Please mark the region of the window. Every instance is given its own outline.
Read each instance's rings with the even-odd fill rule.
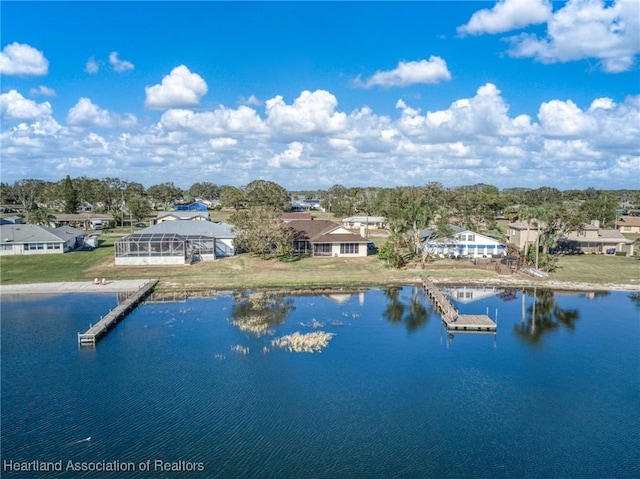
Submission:
[[[623,229],[623,231],[627,231],[628,232],[632,231],[632,227],[630,226],[624,226]]]
[[[341,243],[340,246],[340,254],[358,254],[359,252],[359,244],[357,243]]]
[[[474,234],[470,234],[468,235],[467,236],[467,241],[471,242],[475,241],[475,236]]]
[[[11,244],[4,244],[0,245],[0,250],[7,251],[9,251],[13,249],[13,245]]]

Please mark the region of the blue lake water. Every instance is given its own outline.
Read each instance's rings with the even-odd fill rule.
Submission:
[[[290,296],[227,294],[178,302],[143,303],[93,348],[78,348],[76,335],[117,304],[116,294],[2,298],[1,313],[1,435],[3,478],[96,477],[308,478],[547,477],[640,478],[640,306],[630,293],[584,294],[535,291],[453,291],[455,304],[462,313],[498,315],[497,335],[460,334],[449,336],[419,288],[406,287],[393,290],[371,289],[355,295]],[[326,350],[312,355],[273,348],[272,339],[294,332],[334,332]],[[34,461],[62,464],[63,472],[12,472],[6,463],[19,464]],[[266,326],[267,335],[242,330],[237,321],[240,317]],[[120,472],[94,471],[119,461]]]

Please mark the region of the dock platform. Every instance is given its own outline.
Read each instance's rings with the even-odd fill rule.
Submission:
[[[154,279],[147,282],[137,290],[135,291],[105,316],[101,318],[95,325],[91,325],[89,329],[84,333],[78,333],[78,342],[80,346],[94,346],[99,339],[104,334],[119,321],[123,318],[132,310],[149,294],[158,283],[158,279]]]
[[[422,283],[423,289],[434,306],[440,313],[447,330],[462,333],[466,332],[471,333],[496,333],[497,329],[497,324],[486,315],[464,315],[460,314],[447,298],[433,282],[428,278],[422,277]]]

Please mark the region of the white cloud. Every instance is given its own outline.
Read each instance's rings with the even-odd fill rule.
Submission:
[[[92,55],[87,61],[85,65],[85,72],[89,73],[90,74],[95,74],[99,71],[100,67],[100,62],[96,61],[94,57]]]
[[[244,105],[235,109],[220,106],[210,111],[168,109],[157,123],[138,124],[132,115],[115,115],[81,98],[69,114],[69,126],[60,126],[51,116],[50,107],[23,98],[16,92],[2,97],[3,127],[0,136],[3,182],[32,176],[35,164],[42,179],[58,181],[63,174],[118,177],[141,182],[148,186],[170,180],[187,189],[197,179],[242,186],[257,178],[267,178],[291,189],[325,189],[339,183],[349,186],[387,186],[419,184],[438,180],[447,186],[483,182],[500,186],[552,186],[563,188],[594,186],[601,188],[637,188],[637,166],[640,155],[640,95],[630,96],[620,101],[598,96],[581,107],[569,99],[550,99],[540,105],[537,117],[513,112],[497,86],[487,82],[468,97],[453,98],[448,108],[429,110],[429,102],[414,104],[409,99],[398,100],[394,116],[380,115],[365,106],[348,113],[339,110],[337,98],[328,91],[303,92],[289,105],[279,95],[269,100],[263,113]],[[25,114],[4,115],[5,108],[22,103]],[[110,127],[96,131],[102,124]]]
[[[446,64],[445,60],[437,56],[431,56],[428,60],[424,60],[407,62],[400,61],[395,69],[388,71],[379,71],[364,82],[357,78],[353,84],[366,88],[370,88],[374,86],[391,87],[403,87],[415,84],[431,84],[451,80],[451,75]]]
[[[76,126],[91,126],[110,127],[113,123],[113,119],[110,113],[106,110],[100,108],[96,105],[92,103],[90,99],[86,98],[81,98],[69,111],[67,115],[67,123]]]
[[[610,73],[617,73],[630,70],[635,63],[636,56],[640,51],[640,3],[636,0],[619,0],[607,7],[601,0],[570,0],[563,8],[554,13],[548,24],[546,37],[540,38],[530,33],[508,38],[512,45],[509,54],[514,57],[531,57],[543,63],[567,62],[590,58],[598,59],[603,70]]]
[[[467,34],[476,35],[486,33],[492,34],[505,32],[525,27],[529,25],[544,23],[550,18],[552,9],[549,0],[499,0],[493,8],[480,10],[474,13],[469,21],[466,25],[460,26],[457,30],[459,34]]]
[[[49,102],[39,104],[31,100],[24,98],[20,93],[15,90],[11,90],[7,93],[0,95],[0,109],[3,119],[10,120],[33,120],[51,115],[52,109]]]
[[[191,72],[186,66],[182,65],[173,69],[170,74],[164,77],[161,83],[150,87],[145,87],[146,96],[145,107],[152,109],[186,108],[197,106],[202,96],[206,94],[208,90],[206,82],[197,74]]]
[[[541,104],[538,114],[539,120],[545,134],[549,136],[558,136],[563,137],[582,136],[589,135],[595,132],[596,124],[592,117],[583,113],[577,105],[571,101],[552,100]]]
[[[303,91],[292,105],[287,105],[281,96],[276,96],[266,102],[267,124],[276,132],[288,135],[328,134],[344,130],[345,126],[346,114],[335,111],[338,103],[335,96],[324,90],[317,90],[313,92]]]
[[[309,160],[305,150],[305,145],[299,142],[292,142],[285,151],[272,157],[272,158],[268,160],[268,166],[275,168],[309,168],[313,167],[315,163]]]
[[[134,65],[129,61],[119,59],[119,52],[111,52],[109,56],[109,62],[115,71],[119,73],[134,69]]]
[[[259,134],[266,131],[266,127],[255,110],[245,106],[241,106],[237,109],[230,109],[222,106],[213,111],[203,112],[195,112],[183,109],[172,109],[165,112],[162,116],[159,125],[166,131],[176,130],[205,135],[223,135],[230,133]]]
[[[31,88],[29,91],[29,95],[32,96],[40,96],[55,97],[56,95],[55,91],[51,88],[41,85],[37,88]]]
[[[39,76],[47,74],[49,62],[44,56],[42,52],[26,44],[22,44],[15,42],[6,46],[0,54],[0,74],[11,75],[28,75]]]
[[[254,106],[260,106],[264,103],[258,99],[255,95],[251,95],[247,98],[241,97],[238,101],[239,104]]]

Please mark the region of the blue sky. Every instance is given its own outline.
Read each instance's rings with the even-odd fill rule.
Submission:
[[[550,3],[546,0],[502,0],[487,2],[436,1],[418,2],[2,2],[0,59],[1,181],[11,183],[24,177],[56,181],[66,176],[115,177],[149,186],[168,181],[186,189],[197,180],[239,186],[259,178],[274,181],[289,189],[327,189],[333,185],[376,186],[422,185],[436,180],[449,187],[485,182],[499,187],[640,188],[640,1],[574,0]]]

